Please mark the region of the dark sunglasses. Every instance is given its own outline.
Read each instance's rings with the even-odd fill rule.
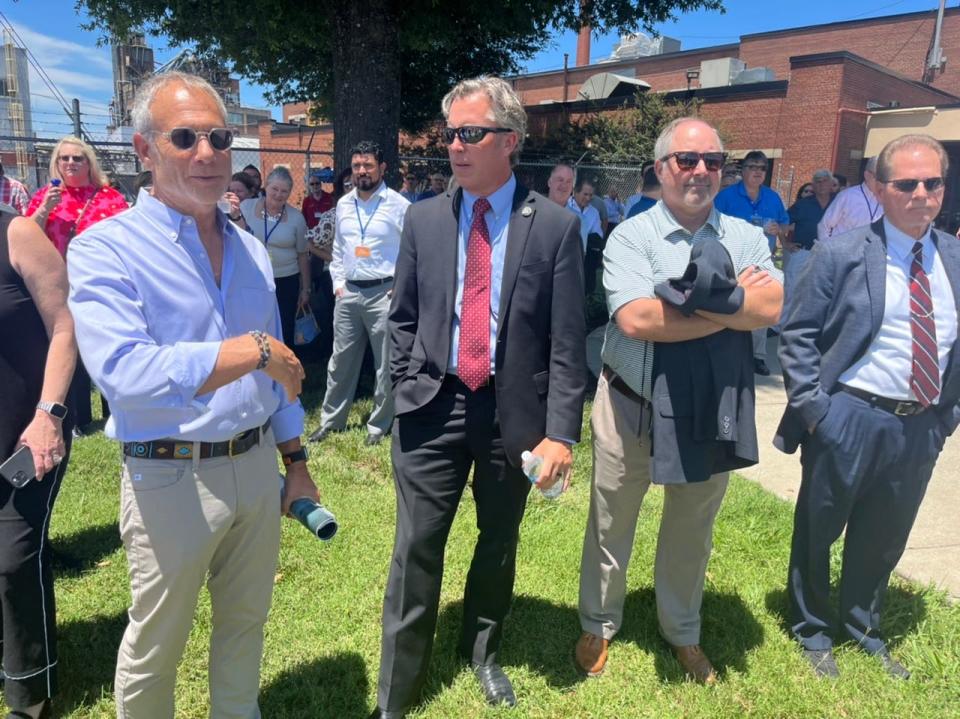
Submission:
[[[313,187],[314,186],[320,186],[321,183],[319,182],[308,182],[309,186]]]
[[[78,164],[85,162],[87,159],[85,155],[58,155],[58,161],[63,162],[72,162]]]
[[[690,151],[682,151],[669,154],[661,158],[661,162],[667,162],[671,157],[674,158],[679,169],[686,171],[694,170],[702,159],[707,170],[713,172],[720,171],[725,163],[726,158],[726,154],[721,152],[712,152],[702,153]]]
[[[936,192],[944,187],[944,177],[932,177],[924,179],[904,179],[884,181],[880,180],[879,182],[892,185],[897,191],[905,193],[913,193],[921,182],[927,192]]]
[[[184,150],[192,149],[198,142],[200,137],[206,137],[211,146],[214,150],[221,151],[227,150],[232,146],[233,138],[233,131],[227,128],[214,128],[209,131],[197,131],[192,128],[184,127],[177,127],[167,132],[158,132],[154,133],[168,138],[177,149]]]
[[[475,144],[479,142],[489,133],[508,133],[514,131],[510,129],[501,127],[494,127],[472,126],[468,125],[457,128],[446,127],[442,129],[441,133],[442,141],[449,146],[453,142],[455,137],[459,138],[463,144]]]

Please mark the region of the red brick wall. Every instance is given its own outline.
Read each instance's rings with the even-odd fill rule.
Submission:
[[[320,153],[333,153],[333,131],[331,126],[319,126],[314,134],[312,126],[304,126],[295,131],[277,131],[277,125],[272,122],[266,121],[259,124],[261,172],[264,181],[275,166],[280,165],[287,167],[293,177],[294,185],[290,197],[290,203],[298,207],[308,191],[304,182],[306,170],[306,156],[304,152],[309,148],[312,153],[318,153],[311,156],[311,167],[315,169],[328,164],[331,158]],[[296,150],[288,153],[282,150]]]
[[[917,81],[921,81],[926,58],[933,36],[936,13],[932,11],[928,13],[872,19],[820,28],[801,29],[760,36],[746,36],[741,38],[739,57],[750,67],[765,66],[774,70],[777,79],[790,79],[789,57],[794,56],[826,52],[845,51],[858,55]],[[960,94],[960,9],[953,8],[946,11],[941,36],[941,43],[944,55],[948,60],[945,73],[935,78],[931,84],[953,94]]]

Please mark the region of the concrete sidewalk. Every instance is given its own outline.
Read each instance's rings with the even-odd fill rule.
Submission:
[[[960,431],[948,439],[935,469],[904,554],[897,568],[899,574],[922,584],[930,583],[945,590],[956,599],[960,599],[960,524],[957,520],[960,509]],[[776,354],[777,338],[768,340],[767,362],[773,374],[769,377],[756,376],[757,396],[756,419],[760,449],[760,463],[738,473],[783,498],[795,501],[800,482],[800,453],[787,455],[773,448],[772,438],[787,402]]]

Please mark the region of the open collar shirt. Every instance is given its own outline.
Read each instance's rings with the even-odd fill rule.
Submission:
[[[282,387],[261,371],[253,371],[210,393],[197,394],[214,368],[223,341],[258,329],[279,338],[281,327],[270,260],[261,242],[246,232],[237,229],[219,209],[217,217],[223,240],[222,278],[219,287],[193,218],[183,215],[141,190],[135,207],[95,225],[71,241],[67,257],[70,284],[69,307],[75,319],[77,340],[86,368],[111,405],[111,416],[105,428],[107,436],[124,441],[149,441],[168,437],[186,441],[221,441],[271,420],[277,443],[300,436],[305,415],[299,400],[289,401]]]

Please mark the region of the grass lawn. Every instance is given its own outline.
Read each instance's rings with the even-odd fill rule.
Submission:
[[[792,520],[791,507],[743,479],[733,479],[718,520],[704,603],[703,646],[721,673],[720,685],[708,689],[686,681],[657,631],[651,569],[663,493],[652,489],[642,513],[630,574],[624,628],[611,648],[608,669],[602,679],[583,681],[574,669],[571,650],[580,630],[576,611],[580,554],[589,495],[589,427],[586,421],[584,443],[576,450],[575,485],[557,502],[549,503],[532,492],[521,532],[515,600],[500,657],[514,683],[520,702],[515,710],[487,708],[473,677],[455,658],[462,590],[475,536],[473,501],[467,492],[450,537],[438,635],[423,702],[414,718],[519,717],[960,717],[960,607],[948,603],[942,594],[900,581],[892,585],[885,613],[885,629],[892,650],[914,674],[908,682],[891,681],[874,661],[849,646],[838,650],[841,680],[817,681],[784,631],[786,569]],[[350,431],[333,437],[314,452],[309,464],[326,504],[337,514],[342,530],[330,544],[321,544],[296,523],[285,521],[273,605],[267,628],[261,687],[263,717],[365,718],[374,705],[379,657],[381,604],[394,532],[394,495],[387,444],[365,449],[360,419],[369,409],[369,400],[355,407]],[[126,566],[117,531],[119,448],[100,433],[78,440],[50,530],[56,549],[79,562],[58,570],[57,588],[61,687],[57,712],[64,717],[113,717],[112,676],[129,597]],[[208,716],[206,673],[210,612],[209,599],[202,594],[177,685],[178,718]],[[310,428],[317,427],[319,387],[304,396],[311,413]]]

